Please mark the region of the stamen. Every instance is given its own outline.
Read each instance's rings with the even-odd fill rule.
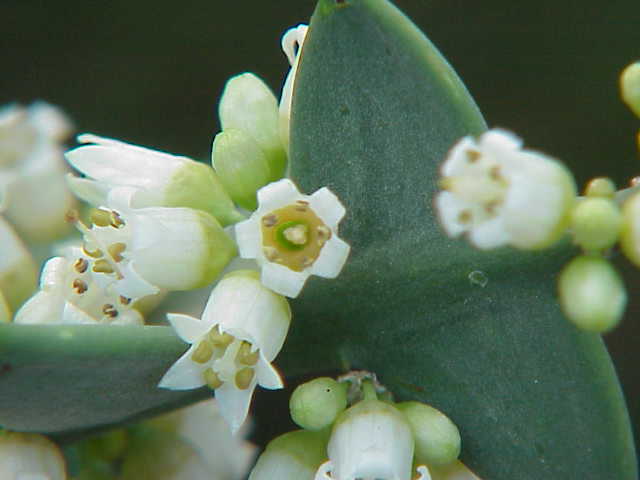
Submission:
[[[469,163],[474,163],[478,161],[481,157],[483,155],[479,152],[474,150],[468,150],[464,153],[466,153],[467,159]]]
[[[74,223],[78,222],[79,218],[79,214],[77,210],[75,209],[70,209],[65,212],[64,220],[68,223]]]
[[[217,373],[213,371],[214,370],[210,367],[203,371],[203,376],[205,381],[207,385],[210,389],[216,389],[220,387],[224,383],[219,377]]]
[[[259,357],[259,351],[257,350],[251,353],[251,348],[252,346],[249,342],[243,341],[238,351],[236,358],[238,362],[242,364],[251,366],[255,365],[258,361]]]
[[[263,253],[267,260],[272,261],[272,262],[277,260],[280,258],[279,251],[274,247],[268,246],[264,246],[263,249]]]
[[[96,248],[96,250],[91,251],[87,246],[86,242],[82,248],[83,253],[84,253],[88,256],[95,258],[99,258],[103,256],[103,252],[98,248]]]
[[[301,259],[300,264],[302,268],[307,268],[314,264],[314,259],[312,259],[309,257],[306,256]]]
[[[295,245],[305,245],[308,240],[308,226],[304,224],[297,224],[297,225],[287,228],[283,231],[283,237],[290,242]]]
[[[115,262],[120,262],[123,258],[121,254],[126,248],[126,244],[121,242],[118,242],[111,245],[107,248],[108,253],[109,253]]]
[[[308,207],[309,203],[308,201],[301,200],[297,200],[296,203],[295,210],[301,212],[306,212]]]
[[[72,284],[73,289],[75,290],[77,294],[82,294],[88,290],[88,285],[83,281],[79,279],[74,279],[73,283]]]
[[[277,216],[273,214],[265,215],[262,219],[262,224],[266,227],[272,227],[277,224],[278,220]]]
[[[458,218],[458,222],[462,224],[467,224],[471,222],[472,220],[472,213],[468,210],[464,210],[459,213]]]
[[[221,348],[225,348],[233,342],[234,338],[232,335],[225,333],[220,333],[217,327],[213,327],[207,335],[207,340],[215,347]]]
[[[253,368],[247,367],[238,371],[235,376],[235,384],[238,389],[242,390],[246,390],[250,385],[252,381],[255,374]]]
[[[107,260],[103,259],[100,259],[96,261],[95,260],[92,270],[97,273],[105,273],[109,274],[114,273],[114,270]]]
[[[125,225],[125,223],[118,212],[112,210],[111,215],[111,226],[118,228]]]
[[[120,303],[124,305],[129,305],[131,302],[132,301],[131,298],[130,298],[120,295],[119,298]]]
[[[193,353],[191,357],[193,361],[199,363],[203,364],[209,361],[213,354],[213,345],[206,340],[202,340],[198,345]]]
[[[92,209],[90,215],[90,219],[92,223],[100,227],[108,227],[111,223],[111,212],[106,210],[100,209]]]
[[[319,246],[322,246],[330,239],[332,234],[330,229],[327,226],[323,225],[319,225],[316,229],[317,238],[317,242]]]
[[[83,258],[78,258],[74,263],[74,269],[79,273],[85,273],[87,269],[89,264],[87,260]]]
[[[104,314],[109,317],[113,318],[118,316],[118,310],[111,304],[104,304],[102,310],[103,314]]]
[[[501,181],[503,178],[501,174],[501,170],[499,166],[495,165],[495,166],[491,167],[489,171],[489,175],[492,180],[497,181]]]

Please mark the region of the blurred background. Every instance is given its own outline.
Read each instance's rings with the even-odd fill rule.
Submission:
[[[217,102],[227,77],[245,71],[257,72],[278,93],[288,65],[279,47],[280,34],[288,27],[308,20],[315,2],[308,0],[242,1],[184,0],[177,2],[143,0],[79,1],[0,0],[0,105],[12,101],[29,102],[40,98],[60,106],[74,119],[78,132],[91,132],[207,161],[213,136],[218,131]],[[552,154],[567,163],[576,175],[580,186],[590,177],[607,174],[622,186],[640,172],[635,136],[640,123],[618,100],[617,75],[629,62],[640,59],[640,4],[637,0],[585,1],[542,0],[525,2],[501,0],[399,0],[394,2],[422,28],[456,69],[481,108],[489,125],[507,127],[522,136],[528,146]],[[640,417],[640,328],[638,324],[640,275],[626,271],[631,304],[622,326],[605,337],[615,362],[637,430]]]

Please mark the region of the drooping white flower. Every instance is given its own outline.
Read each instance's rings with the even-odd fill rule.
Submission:
[[[0,210],[15,226],[21,234],[33,241],[43,241],[55,239],[68,233],[69,228],[65,221],[65,213],[76,204],[63,178],[66,170],[61,143],[69,134],[71,129],[69,121],[60,110],[44,102],[36,102],[26,108],[14,103],[0,108]]]
[[[279,117],[280,133],[283,144],[288,152],[290,135],[290,122],[292,98],[295,78],[296,76],[301,52],[307,33],[308,25],[301,24],[296,27],[290,28],[283,36],[281,40],[282,49],[286,56],[291,66],[290,70],[287,75],[282,91],[279,107]]]
[[[257,272],[249,271],[231,272],[221,280],[213,290],[200,320],[187,315],[169,314],[168,318],[180,338],[191,345],[187,352],[168,370],[159,383],[159,387],[177,390],[193,389],[206,385],[213,389],[222,415],[235,433],[245,420],[256,384],[269,389],[282,388],[282,380],[271,363],[281,349],[288,331],[291,315],[287,300],[264,287],[258,278]]]
[[[412,480],[412,470],[414,451],[414,440],[411,428],[405,417],[392,405],[377,400],[365,399],[348,409],[339,416],[333,427],[327,449],[329,460],[321,465],[316,473],[315,480],[354,480],[358,479],[369,480],[381,479],[390,480]],[[430,480],[431,476],[426,466],[418,466],[418,480]]]
[[[4,480],[63,480],[67,479],[65,461],[58,447],[44,436],[37,434],[9,432],[0,434],[0,477]]]
[[[70,186],[76,195],[95,206],[101,206],[106,204],[109,192],[118,187],[135,187],[134,193],[131,198],[131,207],[137,208],[148,207],[185,207],[202,210],[214,216],[224,225],[233,223],[243,218],[236,209],[211,167],[182,156],[177,156],[118,141],[89,134],[78,135],[78,142],[87,144],[66,153],[66,158],[73,167],[84,174],[86,178],[69,175],[68,180]]]
[[[269,184],[258,191],[259,207],[248,220],[235,224],[236,238],[241,258],[255,258],[262,269],[261,280],[265,286],[280,294],[293,298],[297,296],[310,275],[316,275],[328,278],[335,278],[340,272],[348,256],[350,248],[348,244],[338,237],[338,224],[345,214],[345,209],[336,196],[325,186],[309,196],[301,194],[291,180],[283,179],[277,182]]]
[[[543,248],[558,240],[567,227],[570,211],[576,197],[576,187],[570,172],[558,162],[542,154],[522,149],[522,141],[507,131],[492,130],[483,134],[476,140],[470,137],[463,138],[451,150],[442,166],[442,176],[441,185],[444,191],[435,196],[435,205],[442,225],[449,236],[454,237],[466,233],[471,243],[478,248],[485,249],[508,245],[523,249],[534,249]]]

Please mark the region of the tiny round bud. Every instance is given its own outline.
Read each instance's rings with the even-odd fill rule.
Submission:
[[[624,69],[620,76],[620,88],[622,99],[637,116],[640,117],[640,62],[635,62]]]
[[[616,189],[615,183],[611,179],[604,177],[599,177],[591,180],[587,185],[585,189],[585,195],[588,197],[607,197],[611,198],[615,195]]]
[[[623,215],[622,227],[620,235],[620,246],[625,254],[636,266],[640,266],[640,194],[634,194],[624,203],[622,211]]]
[[[415,459],[418,464],[427,464],[431,466],[441,466],[449,464],[459,457],[461,446],[461,438],[458,428],[448,417],[438,410],[428,405],[414,401],[398,403],[395,407],[405,415],[412,429],[415,441]]]
[[[570,262],[560,274],[558,284],[561,307],[568,319],[580,328],[584,330],[596,332],[605,332],[615,327],[622,317],[626,306],[627,298],[626,291],[621,277],[610,263],[604,258],[592,256],[579,256]]]
[[[619,235],[622,223],[622,214],[618,206],[612,199],[599,197],[585,199],[576,205],[572,213],[571,222],[571,227],[573,234],[574,242],[587,251],[592,250],[597,251],[607,249],[615,244]]]
[[[346,394],[347,386],[327,377],[321,377],[298,386],[291,396],[289,404],[292,419],[303,428],[315,431],[320,430],[332,424],[336,418],[347,407],[347,398]]]

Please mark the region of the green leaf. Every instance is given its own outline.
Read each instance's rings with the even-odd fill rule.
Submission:
[[[401,400],[422,400],[445,412],[460,427],[463,444],[462,460],[483,478],[491,480],[637,478],[635,456],[624,401],[610,360],[599,336],[578,331],[561,316],[555,294],[555,277],[572,252],[566,247],[551,252],[523,253],[507,249],[480,253],[463,242],[446,239],[431,208],[439,164],[454,141],[467,134],[481,132],[485,125],[472,100],[445,60],[408,19],[385,0],[320,0],[303,51],[293,106],[291,175],[308,194],[325,185],[334,190],[348,211],[340,233],[352,246],[352,256],[337,280],[311,279],[300,298],[293,302],[295,322],[279,363],[289,375],[340,367],[372,370]]]

